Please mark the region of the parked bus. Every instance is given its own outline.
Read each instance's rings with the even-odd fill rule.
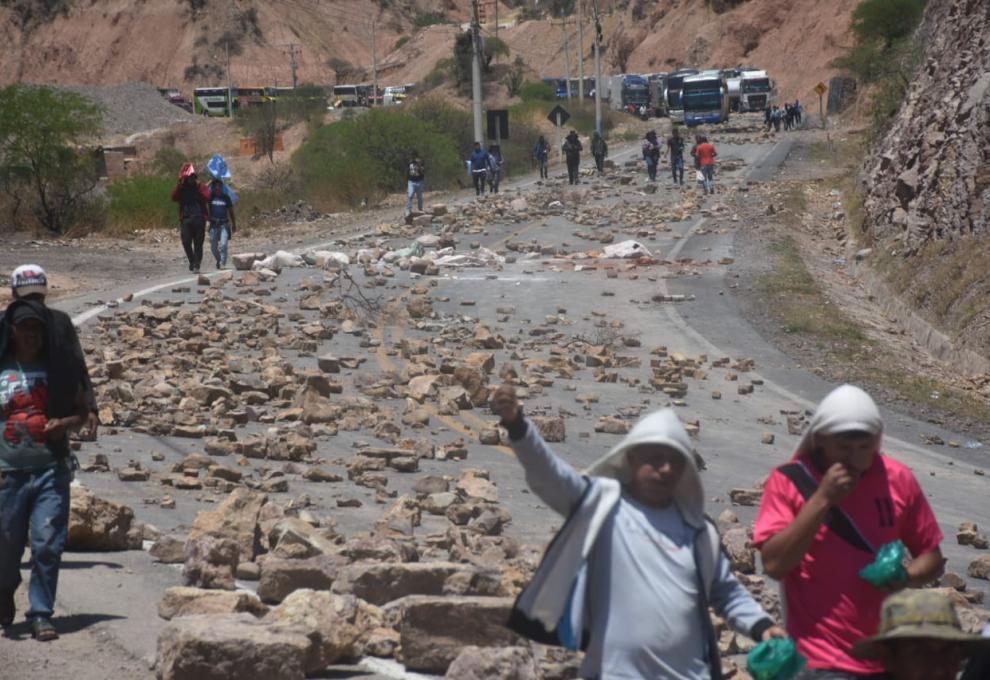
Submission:
[[[685,77],[697,74],[699,70],[693,69],[681,69],[669,74],[667,81],[667,97],[668,113],[672,122],[684,122],[684,108],[681,96],[682,85]]]
[[[225,117],[230,115],[231,100],[236,97],[236,90],[223,87],[203,87],[193,89],[193,101],[194,113],[203,115]]]
[[[717,70],[712,70],[693,75],[684,77],[682,84],[683,115],[685,124],[690,127],[702,124],[710,124],[727,122],[729,117],[729,98],[727,84],[721,73]]]
[[[234,90],[234,106],[235,110],[241,110],[261,105],[268,100],[265,87],[239,87]]]
[[[333,102],[334,108],[349,107],[353,107],[362,105],[362,96],[359,90],[359,86],[355,84],[350,84],[346,85],[335,85],[332,90]]]

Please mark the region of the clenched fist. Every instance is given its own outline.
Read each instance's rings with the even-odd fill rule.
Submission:
[[[520,417],[522,408],[516,394],[515,388],[507,384],[502,384],[495,392],[490,401],[490,406],[493,413],[501,418],[502,423],[507,425],[513,423]]]
[[[818,491],[823,494],[827,502],[832,506],[840,504],[849,494],[853,489],[858,481],[858,477],[845,464],[837,462],[830,466],[822,480]]]

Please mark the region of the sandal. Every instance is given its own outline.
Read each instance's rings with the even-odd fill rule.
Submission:
[[[31,623],[31,631],[33,639],[43,642],[54,641],[60,637],[49,619],[34,619]]]

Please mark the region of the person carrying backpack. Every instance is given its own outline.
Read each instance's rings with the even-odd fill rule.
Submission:
[[[529,488],[567,521],[550,544],[535,575],[517,599],[508,626],[530,640],[585,651],[579,678],[682,678],[704,680],[722,678],[719,648],[708,607],[712,607],[735,630],[756,640],[786,636],[733,575],[714,523],[704,515],[704,491],[688,435],[672,409],[662,409],[643,418],[618,445],[581,475],[547,446],[535,424],[525,417],[512,385],[502,385],[495,392],[490,406],[509,433],[510,444],[524,469]]]
[[[181,242],[188,261],[190,272],[198,272],[201,266],[205,236],[205,227],[209,212],[208,204],[210,195],[206,187],[199,183],[194,166],[190,163],[186,163],[181,168],[178,181],[171,195],[172,201],[178,203],[179,210]]]
[[[425,173],[424,165],[418,154],[414,151],[407,167],[407,197],[406,216],[410,215],[412,212],[414,196],[416,197],[419,212],[423,212],[423,197]]]
[[[597,171],[599,176],[604,176],[604,162],[608,154],[608,147],[606,141],[598,131],[594,131],[591,143],[591,151],[595,161]]]
[[[562,146],[562,150],[564,154],[567,167],[569,183],[571,186],[580,183],[578,178],[580,162],[580,154],[583,148],[581,143],[575,130],[571,130],[567,136]]]
[[[476,196],[484,195],[490,161],[488,152],[482,147],[480,143],[476,142],[468,163],[471,171],[473,183],[476,191]]]
[[[800,653],[808,659],[808,679],[853,680],[885,672],[878,660],[857,658],[853,652],[855,644],[879,632],[881,604],[888,593],[906,588],[920,588],[937,579],[944,566],[940,546],[943,535],[923,490],[909,467],[881,453],[883,424],[877,405],[865,391],[850,384],[835,388],[819,405],[790,462],[775,469],[767,479],[753,533],[753,545],[759,550],[766,575],[781,582],[787,627]],[[878,549],[900,539],[912,557],[904,571],[907,579],[877,587],[860,576],[859,571],[874,561]]]
[[[684,166],[684,157],[685,143],[678,127],[674,126],[672,130],[671,137],[667,140],[672,176],[674,183],[683,186]]]
[[[545,138],[541,135],[533,148],[533,157],[538,166],[541,179],[548,179],[549,145]]]
[[[649,181],[656,181],[657,168],[660,160],[661,147],[655,131],[649,131],[646,135],[642,144],[642,153],[647,169]]]
[[[217,270],[225,267],[227,262],[229,242],[236,229],[236,221],[232,199],[225,193],[223,180],[216,178],[209,183],[210,196],[209,209],[209,231],[212,254],[216,262]]]

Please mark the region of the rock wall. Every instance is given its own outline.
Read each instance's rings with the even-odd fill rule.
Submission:
[[[925,45],[922,65],[889,132],[866,161],[864,176],[866,227],[880,243],[902,242],[899,251],[910,256],[931,239],[950,239],[967,234],[986,232],[990,215],[990,3],[986,0],[941,0],[929,2],[919,34]]]

